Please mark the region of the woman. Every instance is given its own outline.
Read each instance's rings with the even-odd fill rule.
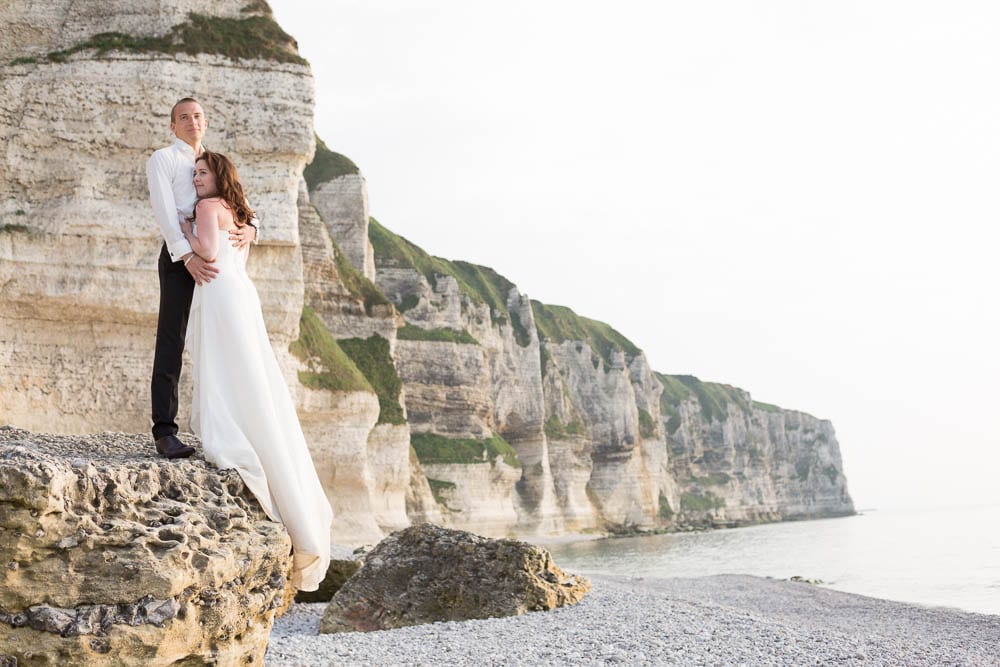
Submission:
[[[217,279],[195,287],[185,342],[192,355],[194,371],[193,430],[202,440],[205,459],[221,468],[236,468],[271,520],[283,522],[293,542],[293,583],[299,590],[316,591],[329,565],[332,510],[317,475],[290,396],[266,333],[258,295],[245,270],[248,249],[240,251],[227,242],[228,231],[246,224],[253,218],[235,167],[226,156],[205,151],[196,161],[194,183],[198,197],[193,222],[180,225],[194,252],[205,260],[214,261],[219,270]]]

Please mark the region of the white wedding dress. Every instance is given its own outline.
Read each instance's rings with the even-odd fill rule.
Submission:
[[[194,396],[191,421],[194,432],[201,438],[205,459],[222,469],[235,467],[270,519],[283,523],[291,538],[293,550],[292,584],[299,590],[314,591],[325,576],[330,561],[332,509],[317,474],[292,401],[265,330],[258,294],[245,269],[248,251],[238,251],[228,240],[228,232],[220,230],[220,249],[215,263],[220,273],[211,282],[195,287],[186,336],[186,346],[192,355],[194,375]]]

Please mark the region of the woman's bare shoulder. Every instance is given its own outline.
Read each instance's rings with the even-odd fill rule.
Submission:
[[[221,198],[216,197],[199,199],[195,210],[200,213],[220,212],[226,210],[222,202]]]

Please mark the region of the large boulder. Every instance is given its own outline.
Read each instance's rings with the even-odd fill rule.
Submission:
[[[366,556],[363,567],[338,591],[325,611],[320,628],[321,633],[380,630],[439,621],[452,621],[518,615],[526,612],[546,610],[578,602],[591,588],[587,579],[565,573],[555,566],[547,550],[515,540],[494,540],[425,523],[394,533],[383,540]]]
[[[235,470],[218,470],[197,453],[189,459],[167,460],[157,456],[148,435],[105,434],[88,436],[46,436],[0,426],[0,659],[15,658],[14,664],[47,665],[115,665],[228,664],[261,665],[275,614],[286,604],[291,542],[283,526],[268,519]]]

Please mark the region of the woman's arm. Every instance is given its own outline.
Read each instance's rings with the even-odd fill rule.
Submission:
[[[215,261],[218,252],[219,236],[218,222],[221,204],[214,201],[203,200],[198,203],[196,210],[196,217],[198,224],[198,236],[193,235],[191,222],[183,222],[181,227],[185,237],[189,242],[193,251],[203,259],[209,262]]]

